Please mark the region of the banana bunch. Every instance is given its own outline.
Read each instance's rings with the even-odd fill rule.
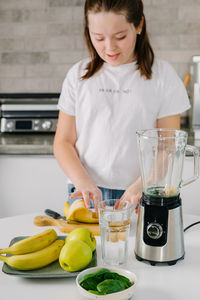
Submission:
[[[64,214],[68,220],[76,221],[84,223],[89,223],[98,224],[99,222],[97,213],[92,211],[92,210],[87,209],[86,207],[83,199],[76,199],[71,205],[66,201],[64,204]]]
[[[57,234],[54,229],[48,229],[40,233],[24,239],[17,242],[8,248],[0,249],[0,254],[12,254],[12,256],[8,256],[0,255],[0,260],[1,260],[13,268],[20,270],[31,270],[41,268],[55,261],[59,258],[60,252],[64,244],[64,240],[57,240]]]

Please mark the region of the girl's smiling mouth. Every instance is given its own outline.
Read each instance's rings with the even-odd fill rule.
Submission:
[[[107,54],[107,55],[110,59],[115,60],[119,57],[120,54],[119,53],[117,54],[112,54],[114,55]]]

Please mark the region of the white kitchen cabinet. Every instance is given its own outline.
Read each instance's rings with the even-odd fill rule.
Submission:
[[[58,165],[58,164],[53,155],[0,155],[0,218],[27,213],[41,212],[43,215],[43,209],[48,208],[53,209],[61,213],[65,202],[67,198],[67,178]],[[183,208],[183,212],[187,213],[200,215],[200,178],[194,182],[186,186],[181,188],[181,195]],[[187,178],[192,175],[193,169],[193,157],[186,157],[185,160],[183,174],[183,178]]]
[[[40,212],[43,214],[43,209],[48,208],[53,209],[61,213],[67,198],[67,178],[58,165],[58,164],[53,155],[0,155],[0,217],[5,217],[27,213]]]
[[[181,192],[182,204],[183,208],[183,212],[196,215],[200,215],[200,178],[197,179],[197,180],[192,183],[187,185],[187,186],[182,187]],[[183,174],[183,179],[185,179],[193,175],[193,169],[194,161],[192,157],[187,157],[185,158]]]

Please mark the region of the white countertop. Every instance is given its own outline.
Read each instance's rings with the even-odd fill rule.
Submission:
[[[126,268],[135,272],[138,280],[133,299],[136,300],[189,300],[200,300],[200,224],[193,227],[184,233],[185,243],[185,250],[186,252],[184,260],[180,261],[175,266],[152,266],[147,263],[136,261],[134,254],[135,228],[136,224],[136,217],[133,221],[133,235],[130,239],[129,248],[130,257]],[[69,299],[76,300],[80,300],[81,298],[75,284],[75,278],[39,279],[31,279],[21,278],[16,276],[4,274],[2,271],[3,262],[0,261],[0,295],[2,299],[7,300],[15,299],[42,300],[46,299],[51,300],[64,300]],[[48,227],[36,227],[33,223],[34,216],[42,214],[41,213],[5,218],[0,219],[0,248],[4,248],[8,246],[10,242],[14,237],[24,235],[32,235],[41,232]],[[192,223],[200,220],[200,216],[184,215],[184,227]],[[98,264],[101,265],[100,240],[97,236],[97,250]],[[56,230],[59,235],[64,235],[60,233]]]

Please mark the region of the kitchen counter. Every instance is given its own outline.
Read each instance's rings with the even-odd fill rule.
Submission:
[[[199,294],[200,262],[199,256],[200,250],[200,224],[196,225],[185,232],[185,248],[186,254],[184,260],[180,261],[175,266],[151,266],[150,264],[137,261],[133,253],[135,239],[136,217],[132,224],[132,234],[130,238],[129,249],[129,260],[126,268],[135,272],[138,280],[132,300],[142,300],[146,299],[151,300],[189,300],[199,300]],[[41,300],[45,299],[52,300],[64,300],[68,299],[79,300],[81,298],[75,284],[75,278],[39,279],[30,279],[22,278],[5,274],[1,271],[3,263],[0,261],[0,278],[1,296],[3,300],[18,299]],[[24,235],[32,235],[38,233],[48,227],[36,227],[33,223],[34,216],[42,214],[43,210],[38,213],[18,216],[0,219],[0,234],[1,238],[0,243],[1,248],[7,247],[13,237]],[[200,216],[190,215],[184,215],[184,227],[192,223],[200,220]],[[100,237],[97,237],[97,257],[98,265],[101,265]]]
[[[53,145],[54,133],[48,133],[40,134],[28,133],[24,134],[16,133],[15,134],[11,133],[1,133],[0,136],[0,154],[19,154],[30,155],[53,155]],[[194,134],[192,130],[184,129],[182,129],[187,131],[188,133],[188,144],[197,146],[200,150],[200,139],[198,140],[194,140]]]

